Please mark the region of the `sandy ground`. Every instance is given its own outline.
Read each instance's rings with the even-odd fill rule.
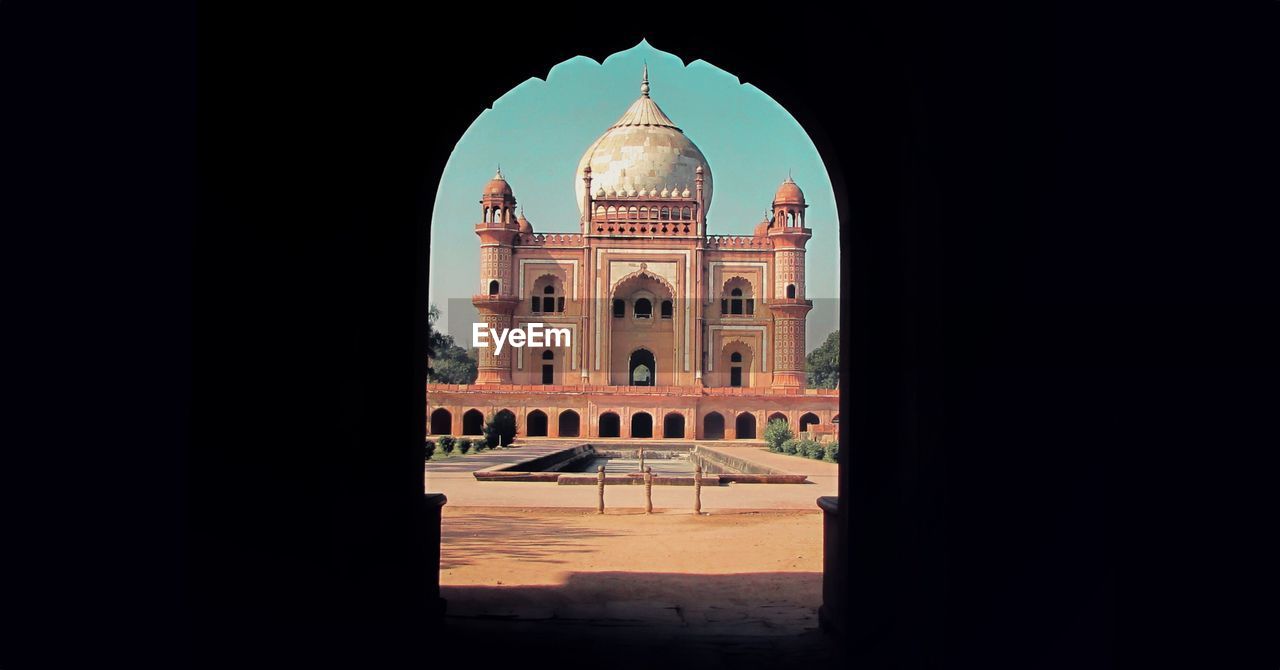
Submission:
[[[464,507],[448,505],[444,508],[441,583],[450,616],[586,622],[594,626],[656,626],[691,634],[794,635],[817,627],[816,610],[821,601],[822,518],[818,511],[714,512],[698,516],[684,510],[648,515],[631,510],[612,510],[603,516],[581,509]]]

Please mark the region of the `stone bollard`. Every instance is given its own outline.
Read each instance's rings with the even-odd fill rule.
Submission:
[[[651,514],[653,510],[652,501],[652,495],[653,477],[651,468],[646,468],[644,473],[645,495],[646,499],[645,510],[645,514]]]
[[[597,514],[604,514],[605,507],[604,504],[605,476],[605,465],[599,465],[597,471],[597,479],[598,495]]]
[[[701,500],[700,500],[702,484],[702,469],[701,465],[696,465],[694,475],[694,509],[695,515],[701,514]]]

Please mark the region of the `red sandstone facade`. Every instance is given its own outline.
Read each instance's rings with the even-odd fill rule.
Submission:
[[[801,190],[789,177],[774,194],[770,215],[754,227],[753,235],[708,235],[707,218],[711,197],[711,174],[705,158],[650,98],[646,72],[641,97],[583,155],[576,187],[581,215],[575,233],[537,233],[523,214],[517,215],[515,193],[500,172],[485,186],[476,232],[481,246],[480,292],[472,297],[482,319],[492,329],[521,328],[532,321],[571,332],[571,347],[480,348],[476,384],[468,386],[430,384],[427,389],[429,434],[479,434],[484,420],[503,410],[514,414],[520,436],[719,439],[758,438],[766,421],[783,417],[794,427],[829,426],[838,411],[838,391],[805,389],[805,321],[813,303],[805,298],[805,246],[813,232],[805,226],[805,202]]]

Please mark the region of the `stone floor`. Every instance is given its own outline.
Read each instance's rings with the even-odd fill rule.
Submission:
[[[687,656],[709,662],[725,662],[738,656],[780,654],[816,660],[832,657],[831,641],[817,631],[817,609],[821,600],[821,515],[817,511],[715,512],[700,516],[680,513],[652,514],[617,511],[603,515],[565,508],[532,510],[446,506],[442,525],[441,590],[448,603],[446,626],[460,635],[496,634],[538,646],[549,636],[577,649],[643,649],[648,645],[677,645]]]

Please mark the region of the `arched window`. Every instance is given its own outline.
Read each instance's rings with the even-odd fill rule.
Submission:
[[[666,207],[662,207],[660,211],[660,220],[665,221],[670,220],[670,209]]]
[[[531,312],[538,313],[542,311],[542,302],[540,297],[535,295],[531,297]]]
[[[527,415],[526,424],[526,435],[530,437],[546,437],[548,432],[548,418],[545,412],[538,410],[534,410]]]
[[[742,362],[742,354],[739,352],[734,352],[731,356],[731,362],[739,363]]]
[[[664,418],[663,429],[663,438],[685,438],[685,433],[684,426],[685,420],[683,415],[675,412],[667,414]]]
[[[796,288],[794,284],[788,284],[786,288],[786,297],[789,299],[796,299]]]
[[[671,300],[665,300],[661,302],[660,313],[661,318],[666,319],[671,319],[673,315],[673,304]]]
[[[625,315],[625,301],[618,299],[614,299],[612,307],[613,318],[623,318]]]
[[[499,289],[500,283],[496,280],[492,280],[489,282],[488,293],[490,295],[496,295],[499,293]]]
[[[636,299],[633,310],[635,318],[640,318],[647,319],[651,318],[652,308],[651,302],[645,298]]]
[[[547,350],[542,353],[541,358],[543,361],[541,372],[542,372],[541,383],[544,385],[554,384],[554,354],[551,350]]]
[[[653,438],[653,418],[650,414],[643,412],[639,412],[632,415],[631,422],[631,438]]]
[[[452,428],[452,415],[447,409],[439,408],[432,412],[430,420],[430,433],[433,435],[447,435],[451,434]]]
[[[561,437],[579,437],[580,417],[577,412],[570,410],[566,410],[561,412],[558,418],[558,432]]]
[[[610,437],[619,437],[620,433],[620,419],[619,415],[613,412],[606,412],[599,417],[598,431],[599,437],[605,438]]]
[[[743,309],[742,290],[739,288],[734,288],[731,292],[731,314],[735,315],[739,315],[743,314]]]
[[[483,415],[478,409],[472,409],[463,414],[463,435],[471,436],[483,434],[483,430],[484,420]]]
[[[730,387],[739,387],[743,386],[743,367],[741,364],[743,360],[743,355],[739,352],[733,352],[730,357],[730,362],[739,365],[731,365],[730,370]]]

